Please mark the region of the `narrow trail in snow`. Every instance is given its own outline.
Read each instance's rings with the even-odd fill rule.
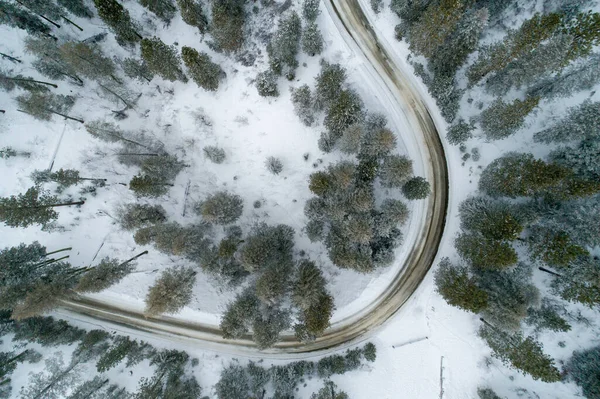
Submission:
[[[142,312],[114,306],[98,300],[84,297],[79,299],[65,302],[61,313],[75,318],[82,317],[106,321],[124,328],[137,330],[171,341],[217,350],[221,352],[269,358],[287,358],[308,356],[318,351],[322,352],[367,339],[375,330],[399,311],[417,289],[434,262],[444,232],[449,195],[448,171],[444,149],[435,124],[424,102],[408,76],[392,60],[369,23],[357,0],[325,0],[328,12],[346,40],[355,43],[394,99],[398,108],[406,118],[421,146],[420,151],[425,164],[425,174],[431,185],[432,193],[427,200],[426,210],[419,226],[420,230],[403,267],[386,288],[374,301],[360,311],[335,323],[320,337],[309,343],[301,343],[292,335],[286,335],[271,349],[259,352],[249,336],[239,340],[223,340],[218,326],[185,321],[167,316],[147,318]]]

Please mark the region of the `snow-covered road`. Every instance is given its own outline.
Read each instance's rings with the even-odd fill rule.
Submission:
[[[413,156],[421,162],[414,169],[431,183],[432,194],[425,202],[419,215],[411,227],[411,237],[407,245],[411,245],[403,267],[377,298],[359,311],[338,320],[318,339],[308,344],[297,341],[293,335],[285,335],[275,347],[267,351],[260,352],[260,357],[282,358],[297,357],[353,344],[367,338],[398,311],[416,290],[435,260],[444,231],[449,197],[448,169],[443,145],[438,134],[438,128],[421,93],[414,83],[414,79],[395,59],[386,42],[380,41],[357,0],[325,0],[327,10],[348,44],[363,56],[371,69],[374,82],[368,82],[378,88],[389,104],[391,121],[403,120],[411,128],[402,135],[421,156]],[[92,319],[130,330],[134,329],[169,340],[233,354],[257,355],[258,351],[250,338],[235,341],[222,339],[218,326],[185,321],[167,316],[148,318],[142,313],[115,306],[91,298],[83,298],[64,303],[61,315],[84,320]]]

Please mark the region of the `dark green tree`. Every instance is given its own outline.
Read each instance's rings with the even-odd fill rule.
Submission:
[[[363,103],[359,95],[354,90],[342,90],[337,98],[333,99],[330,106],[327,110],[327,113],[324,122],[324,126],[328,129],[334,140],[337,140],[343,133],[346,128],[356,123],[363,121],[365,117],[363,107]],[[319,87],[317,84],[317,94],[319,94]]]
[[[0,8],[3,12],[0,12],[0,24],[4,24],[12,27],[16,27],[24,30],[33,35],[40,35],[52,38],[56,40],[58,39],[50,34],[51,30],[49,26],[44,23],[34,14],[24,9],[19,7],[15,4],[4,1],[0,1]]]
[[[148,250],[141,253],[123,262],[107,257],[103,259],[96,265],[87,269],[85,273],[79,280],[78,285],[74,288],[79,292],[99,292],[117,283],[129,274],[135,270],[136,264],[133,262],[138,258],[148,253]]]
[[[324,385],[318,392],[311,394],[311,399],[349,399],[349,396],[345,392],[337,390],[337,385],[331,381],[325,381]]]
[[[208,54],[203,52],[199,54],[195,49],[185,46],[182,49],[182,58],[192,78],[198,85],[206,90],[215,91],[218,89],[220,79],[223,77],[224,73],[222,69],[216,64],[212,62]]]
[[[302,34],[302,50],[310,56],[314,56],[320,54],[323,50],[324,43],[323,42],[323,38],[319,29],[316,24],[313,23],[307,26],[306,26]]]
[[[197,27],[201,33],[205,33],[208,28],[208,21],[202,9],[202,5],[195,0],[177,0],[177,3],[181,12],[182,18],[189,25]]]
[[[518,238],[524,227],[521,222],[515,209],[507,202],[499,200],[495,201],[484,197],[471,197],[463,201],[459,206],[459,213],[461,221],[461,229],[476,232],[487,238],[495,240],[505,240],[512,241]]]
[[[402,191],[405,197],[410,200],[418,200],[426,198],[431,192],[430,184],[422,177],[413,177],[404,183],[402,187]]]
[[[129,184],[129,188],[133,191],[139,196],[157,197],[166,194],[168,191],[168,187],[173,185],[162,180],[148,175],[137,174],[139,175],[133,177]]]
[[[487,307],[487,303],[488,294],[477,285],[476,279],[470,276],[467,267],[461,266],[453,265],[448,258],[442,258],[435,273],[435,282],[438,293],[445,299],[448,304],[474,313],[478,313]]]
[[[177,266],[164,270],[161,275],[149,289],[146,298],[146,307],[145,312],[149,315],[158,315],[164,313],[176,313],[189,303],[192,297],[192,290],[195,283],[195,277],[197,273],[190,267]]]
[[[314,113],[315,113],[314,108],[312,94],[309,86],[305,84],[296,89],[291,89],[291,100],[295,111],[298,116],[304,125],[311,126],[314,122],[315,118]]]
[[[326,62],[321,62],[321,70],[315,79],[316,80],[315,97],[314,95],[315,107],[318,109],[328,109],[334,101],[340,96],[343,90],[346,79],[346,70],[338,64],[330,64]]]
[[[141,43],[141,55],[149,70],[164,78],[164,79],[172,82],[178,80],[186,82],[187,78],[184,74],[181,68],[181,60],[178,54],[175,46],[170,46],[161,41],[157,36],[150,39],[144,38]]]
[[[155,14],[160,18],[168,24],[174,16],[177,10],[172,0],[139,0],[140,4],[148,9]]]
[[[16,99],[21,111],[31,115],[38,120],[49,121],[54,113],[55,114],[68,119],[83,123],[83,120],[66,115],[66,113],[74,104],[74,98],[70,96],[58,95],[51,93],[30,92],[30,93],[18,96]]]
[[[510,103],[506,103],[499,99],[494,102],[485,110],[481,114],[481,123],[482,129],[488,140],[496,140],[505,138],[517,132],[524,124],[526,116],[539,104],[540,97],[530,97],[522,101],[517,99]]]
[[[393,188],[397,188],[402,187],[413,174],[412,161],[405,156],[391,155],[385,158],[379,170],[379,175],[383,186]]]
[[[306,22],[313,23],[316,19],[320,13],[319,6],[320,4],[320,0],[304,0],[302,4],[302,15]]]
[[[570,267],[560,270],[560,275],[554,278],[551,284],[552,289],[554,293],[560,295],[563,299],[574,302],[578,302],[590,307],[598,306],[600,303],[600,267],[598,260],[588,256],[578,258]]]
[[[163,207],[159,205],[142,204],[134,203],[130,203],[119,209],[118,213],[120,226],[127,230],[132,230],[144,226],[144,225],[161,223],[166,221],[166,213]]]
[[[141,40],[142,36],[137,32],[137,28],[131,19],[128,11],[120,4],[115,0],[94,0],[94,4],[98,12],[99,17],[109,26],[115,35],[117,40],[121,44],[132,44]]]
[[[237,195],[228,193],[224,191],[221,191],[211,195],[205,200],[197,204],[195,208],[197,213],[201,215],[206,221],[222,225],[234,223],[241,216],[243,209],[243,201],[241,197]]]
[[[297,13],[294,11],[288,16],[283,17],[279,22],[278,28],[267,47],[267,51],[269,56],[269,64],[272,71],[278,75],[284,75],[291,81],[295,75],[295,70],[298,66],[298,62],[296,58],[300,46],[301,30],[301,22]]]
[[[589,398],[599,397],[600,393],[600,378],[597,371],[600,369],[600,346],[596,346],[588,349],[574,352],[573,355],[566,365],[565,369],[566,369],[568,377],[581,387],[584,395]]]
[[[279,93],[277,85],[277,76],[270,70],[269,70],[258,73],[256,77],[255,83],[259,95],[265,97],[275,97],[279,96]]]
[[[226,52],[234,52],[241,48],[244,41],[244,35],[243,31],[246,18],[244,8],[244,0],[216,0],[212,5],[212,9],[211,30],[215,44],[220,49]]]
[[[503,241],[486,238],[477,234],[467,233],[462,233],[455,239],[455,247],[460,257],[476,268],[487,269],[502,269],[514,265],[518,260],[516,250],[508,243]]]

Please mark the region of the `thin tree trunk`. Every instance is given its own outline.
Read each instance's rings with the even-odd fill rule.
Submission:
[[[52,83],[35,80],[31,79],[15,78],[4,77],[4,79],[10,80],[13,81],[18,81],[35,83],[40,84],[52,86],[55,88],[58,88],[58,85]]]
[[[160,154],[154,153],[118,153],[115,155],[126,156],[160,156]]]
[[[65,206],[78,205],[82,205],[86,202],[84,201],[79,201],[75,202],[69,202],[50,205],[36,206],[31,206],[12,208],[5,208],[8,209],[39,209],[56,207]]]
[[[50,252],[46,253],[45,257],[46,256],[51,255],[57,253],[67,251],[72,249],[72,247],[67,247],[65,248],[64,248]]]
[[[83,120],[68,116],[64,114],[48,109],[49,112],[56,114],[65,118],[68,119],[72,120],[77,121],[83,124],[85,123]]]
[[[32,11],[29,7],[18,0],[16,0],[17,3],[33,12],[36,15],[52,24],[58,28],[62,27],[61,26],[51,20],[40,14],[38,14]]]
[[[13,62],[22,63],[22,61],[16,58],[0,52],[0,56],[7,58]]]
[[[29,350],[26,350],[8,360],[1,364],[4,365],[8,365],[16,361],[24,356],[28,351]]]
[[[6,111],[4,110],[0,110],[0,112],[4,114]]]
[[[134,106],[127,101],[121,96],[116,93],[112,90],[108,88],[100,83],[99,82],[99,86],[103,88],[105,90],[112,94],[121,100],[127,107],[134,108]]]
[[[81,31],[83,31],[83,28],[82,28],[78,25],[65,16],[63,15],[60,16],[65,20],[65,21],[79,29]]]
[[[59,381],[65,376],[69,373],[78,365],[80,361],[76,361],[78,362],[74,363],[62,373],[57,377],[53,379],[53,381],[49,384],[39,393],[32,399],[38,399],[40,398]]]
[[[110,381],[109,379],[105,379],[102,383],[102,384],[97,387],[97,388],[90,392],[90,395],[98,391],[99,390]]]
[[[71,257],[68,255],[57,259],[53,258],[43,262],[34,265],[35,269],[34,270],[60,261]]]
[[[538,267],[538,269],[545,272],[558,277],[562,277],[562,275],[548,269],[543,267]]]
[[[480,318],[480,322],[481,321],[486,325],[496,332],[498,334],[504,337],[505,339],[507,336],[507,334],[491,324],[484,319],[482,318]],[[514,347],[516,347],[516,345],[512,341],[512,337],[508,336],[508,343]]]
[[[148,252],[147,250],[131,258],[126,261],[125,261],[118,266],[123,266],[146,254],[148,254]]]

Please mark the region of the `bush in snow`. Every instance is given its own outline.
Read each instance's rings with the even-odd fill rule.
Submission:
[[[220,191],[210,196],[205,200],[196,205],[195,210],[207,221],[218,224],[229,224],[235,222],[241,216],[243,209],[243,201],[241,197],[237,195],[228,193],[224,191]]]
[[[383,0],[371,0],[370,3],[370,5],[374,13],[379,14],[380,11],[383,6]]]
[[[478,395],[480,399],[503,399],[495,393],[491,388],[483,388],[479,387],[477,390]]]
[[[207,146],[203,148],[203,151],[205,155],[208,159],[214,163],[219,164],[220,164],[225,160],[226,156],[225,152],[222,148],[215,146]]]
[[[266,161],[266,165],[267,169],[268,170],[273,174],[278,175],[283,169],[283,164],[280,159],[273,157],[268,157]]]
[[[255,84],[257,88],[259,95],[265,97],[272,96],[270,97],[275,97],[279,96],[279,93],[277,85],[277,78],[275,74],[269,70],[258,73],[256,79]]]
[[[118,210],[119,222],[121,227],[127,230],[131,230],[149,224],[163,223],[166,219],[166,213],[163,207],[159,205],[141,204],[134,203],[136,204],[128,204]]]

